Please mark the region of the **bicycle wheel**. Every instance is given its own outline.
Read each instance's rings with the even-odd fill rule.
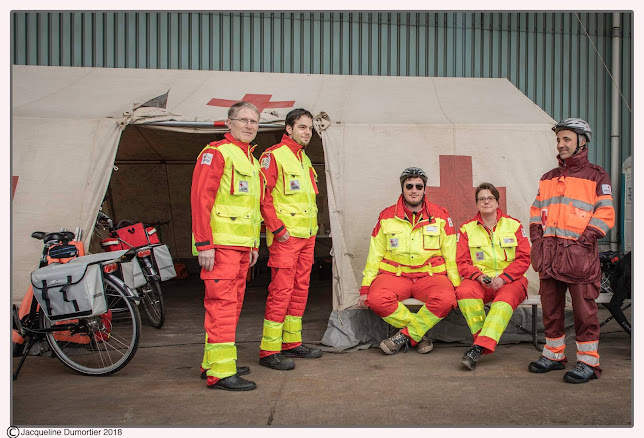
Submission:
[[[137,289],[138,293],[141,298],[141,304],[152,326],[156,328],[160,328],[164,325],[165,319],[165,314],[163,298],[160,283],[158,280],[148,280],[148,282],[143,286]]]
[[[104,278],[105,286],[105,293],[108,310],[105,314],[89,318],[61,322],[66,325],[73,324],[69,331],[47,332],[47,339],[52,349],[61,361],[70,368],[82,374],[89,375],[107,375],[122,369],[132,358],[137,350],[141,328],[138,308],[131,300],[127,298],[120,286],[114,283],[108,278]],[[42,324],[46,329],[61,323],[53,323],[43,315]]]

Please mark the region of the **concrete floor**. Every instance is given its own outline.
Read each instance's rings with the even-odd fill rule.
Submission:
[[[460,344],[436,343],[434,351],[424,356],[413,351],[388,357],[377,348],[345,353],[326,353],[321,359],[299,359],[293,371],[276,371],[258,365],[258,358],[267,280],[258,277],[248,289],[237,333],[238,364],[251,366],[249,378],[257,383],[257,390],[239,393],[208,389],[198,373],[203,351],[203,286],[197,276],[183,280],[174,280],[163,284],[167,313],[166,325],[160,330],[144,325],[139,348],[133,360],[121,371],[109,377],[86,377],[71,371],[55,358],[30,356],[12,386],[11,403],[11,423],[18,426],[166,426],[170,427],[253,426],[337,426],[386,427],[409,426],[632,426],[633,394],[631,338],[613,321],[602,328],[600,348],[603,378],[581,385],[573,385],[562,382],[564,370],[540,375],[528,372],[526,365],[540,355],[530,343],[499,346],[495,354],[484,358],[473,372],[463,368],[459,361],[466,348]],[[314,343],[322,338],[331,309],[330,281],[312,284],[309,302],[303,321],[304,342]],[[568,342],[567,355],[574,359],[574,339]],[[609,313],[601,310],[601,317]]]

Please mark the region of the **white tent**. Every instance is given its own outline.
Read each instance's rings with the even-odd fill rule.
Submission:
[[[225,120],[228,105],[245,97],[262,109],[262,122],[281,122],[290,109],[304,106],[316,116],[315,126],[323,145],[329,220],[334,254],[333,308],[336,317],[356,304],[370,235],[380,211],[395,202],[399,194],[398,176],[403,168],[417,165],[428,173],[429,198],[448,208],[456,225],[475,214],[473,189],[485,180],[501,188],[503,209],[526,226],[540,175],[556,165],[553,120],[505,79],[384,77],[223,72],[204,71],[12,66],[12,175],[17,181],[12,201],[12,301],[19,301],[27,289],[29,272],[35,268],[41,249],[40,242],[30,238],[31,231],[81,227],[87,246],[92,233],[95,217],[109,183],[122,131],[128,126],[156,121],[211,122]],[[134,108],[169,91],[166,108]],[[179,253],[187,256],[190,242],[176,241]],[[537,277],[529,270],[530,292],[536,293]],[[165,129],[201,133],[196,127],[170,128]],[[167,149],[166,154],[180,153],[180,146]],[[189,212],[182,208],[183,220],[189,224]],[[190,190],[185,186],[181,195],[182,200]],[[184,159],[194,160],[197,150]],[[207,132],[222,131],[214,127]]]

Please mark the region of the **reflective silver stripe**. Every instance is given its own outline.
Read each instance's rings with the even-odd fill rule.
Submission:
[[[549,359],[559,361],[564,359],[565,357],[565,353],[555,353],[550,350],[546,347],[545,347],[542,352],[543,356]]]
[[[585,363],[589,365],[594,367],[599,365],[599,358],[592,356],[577,353],[577,360]]]
[[[565,335],[558,338],[546,338],[546,346],[554,348],[564,346],[565,344]]]
[[[592,342],[582,343],[576,342],[577,350],[579,352],[597,351],[598,347],[598,341],[594,342]]]
[[[532,205],[532,207],[538,208],[541,209],[542,207],[543,201],[540,201],[535,199],[535,200]]]
[[[547,227],[544,231],[544,236],[552,236],[571,237],[575,239],[578,239],[581,234],[568,230],[562,229],[555,227]]]
[[[612,199],[602,199],[604,200],[599,200],[599,201],[595,203],[594,210],[595,211],[600,208],[605,207],[609,207],[614,208],[613,201]]]
[[[554,197],[544,200],[540,201],[540,208],[541,208],[555,204],[559,204],[570,205],[588,212],[592,212],[594,208],[594,205],[573,198],[567,197]],[[535,206],[536,201],[532,204]]]
[[[539,216],[534,216],[530,217],[529,223],[541,223],[541,217]]]
[[[599,219],[593,217],[589,222],[589,225],[593,225],[601,230],[606,234],[610,231],[610,228],[603,220]]]

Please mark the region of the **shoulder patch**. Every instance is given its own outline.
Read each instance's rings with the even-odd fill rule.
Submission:
[[[201,164],[206,165],[211,165],[213,154],[211,153],[203,153],[202,155]]]
[[[453,227],[453,223],[450,217],[447,217],[447,221],[450,227]]]
[[[271,160],[270,155],[266,154],[261,159],[260,166],[265,169],[268,169],[270,165]]]
[[[527,234],[525,228],[522,227],[521,230],[522,236],[525,238],[527,238]]]
[[[602,192],[603,194],[608,195],[612,195],[612,190],[610,185],[608,184],[602,184],[601,186]]]

